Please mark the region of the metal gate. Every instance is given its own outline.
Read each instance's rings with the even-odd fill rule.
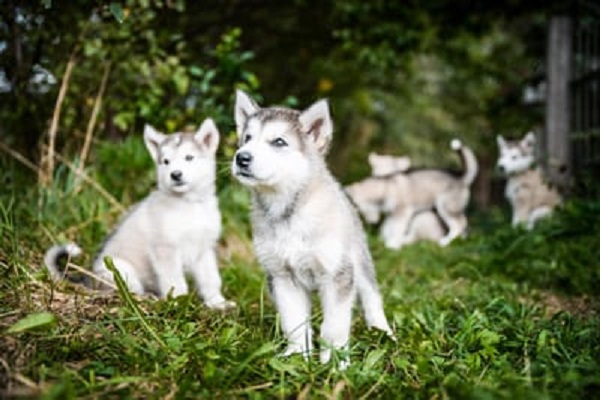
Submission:
[[[573,26],[572,77],[570,84],[570,123],[571,165],[573,173],[576,177],[586,174],[597,178],[600,167],[600,5],[590,2],[580,1],[577,8]]]

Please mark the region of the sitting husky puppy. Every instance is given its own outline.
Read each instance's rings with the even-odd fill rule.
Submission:
[[[147,124],[144,133],[145,143],[156,165],[158,187],[128,213],[113,232],[109,235],[93,264],[93,273],[106,282],[114,283],[113,274],[106,268],[104,257],[111,257],[115,265],[131,292],[139,294],[150,292],[164,298],[171,291],[174,296],[189,293],[185,273],[191,274],[206,305],[211,308],[224,309],[236,305],[221,295],[221,280],[216,259],[215,248],[220,233],[221,225],[217,198],[215,194],[215,154],[219,139],[219,133],[213,121],[207,118],[196,133],[177,133],[165,136]],[[59,258],[77,256],[81,251],[74,243],[63,246],[57,245],[48,250],[45,257],[45,264],[54,279],[60,279],[63,275],[58,266]],[[88,286],[94,286],[90,279],[84,282]],[[103,290],[109,285],[100,285]]]
[[[411,167],[411,161],[409,157],[405,156],[400,156],[384,155],[373,152],[368,154],[368,161],[371,167],[371,175],[380,177],[396,173],[397,172],[405,172]]]
[[[303,112],[281,107],[261,108],[242,91],[236,91],[235,118],[239,140],[239,147],[232,163],[232,174],[244,185],[252,190],[252,223],[255,252],[266,272],[268,285],[281,319],[281,328],[289,344],[284,355],[300,353],[307,357],[312,347],[311,310],[311,291],[318,291],[323,311],[321,337],[326,344],[320,352],[320,362],[327,363],[331,357],[331,348],[348,348],[353,309],[356,293],[360,298],[368,327],[377,327],[391,335],[391,330],[386,319],[372,261],[359,218],[340,186],[327,169],[324,158],[332,138],[333,128],[327,100],[320,100]],[[350,360],[343,360],[338,367],[344,368]]]
[[[535,165],[535,144],[536,140],[534,132],[528,132],[521,140],[507,141],[501,135],[497,136],[497,142],[499,149],[498,169],[508,177],[505,191],[505,195],[512,208],[512,226],[524,223],[527,229],[532,229],[538,220],[550,214],[554,208],[563,202],[561,196],[555,188],[551,188],[544,180],[541,169]]]
[[[388,216],[380,231],[383,240],[388,248],[398,249],[412,240],[409,234],[411,223],[419,212],[434,210],[448,230],[446,234],[437,241],[440,245],[445,246],[458,236],[465,234],[468,225],[465,213],[470,197],[470,186],[474,181],[478,171],[478,163],[472,151],[455,138],[451,143],[451,147],[461,155],[465,169],[463,174],[456,176],[446,171],[437,169],[415,169],[379,177],[371,177],[348,186],[347,190],[369,223],[377,223],[381,213]],[[443,227],[433,227],[438,231]]]

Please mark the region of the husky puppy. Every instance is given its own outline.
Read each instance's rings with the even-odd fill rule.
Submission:
[[[418,213],[435,211],[447,229],[447,233],[437,240],[440,245],[445,246],[458,236],[465,234],[468,223],[465,213],[470,197],[470,188],[478,172],[478,163],[471,149],[463,145],[457,138],[451,142],[451,148],[459,153],[465,167],[464,173],[457,175],[438,169],[413,169],[379,177],[370,177],[348,186],[347,191],[369,223],[377,223],[382,213],[387,217],[379,232],[387,248],[398,249],[411,241],[410,226]],[[435,221],[430,214],[427,219],[434,222],[434,229],[439,233],[442,226],[435,227]]]
[[[424,210],[414,214],[401,241],[401,246],[408,245],[424,240],[438,243],[447,233],[445,226],[435,211],[431,210]],[[403,222],[395,213],[385,216],[381,226],[381,236],[385,244],[389,247],[389,243],[395,243],[393,238],[399,230],[397,224]]]
[[[396,156],[379,154],[371,151],[368,156],[368,161],[371,167],[371,176],[384,176],[399,172],[405,172],[411,167],[411,161],[409,157],[405,156]]]
[[[498,169],[507,176],[507,182],[505,190],[505,195],[512,208],[512,225],[516,226],[523,223],[527,229],[532,229],[538,220],[550,214],[555,207],[562,203],[562,198],[558,191],[548,185],[545,181],[541,170],[536,164],[535,150],[536,140],[534,132],[528,132],[521,140],[507,141],[500,135],[496,136],[499,149],[499,158],[497,164]]]
[[[163,298],[170,292],[175,296],[189,293],[185,275],[189,274],[194,278],[197,288],[205,303],[210,308],[223,309],[234,306],[233,302],[226,300],[221,293],[221,280],[217,263],[215,249],[221,228],[220,214],[215,189],[215,154],[219,140],[219,133],[212,119],[206,119],[196,133],[177,133],[166,136],[147,124],[144,131],[145,144],[156,165],[157,179],[157,188],[131,210],[107,238],[93,264],[93,273],[106,282],[114,283],[113,276],[104,263],[104,257],[111,257],[115,266],[125,281],[130,291],[138,294],[153,293]],[[58,266],[60,257],[76,257],[81,251],[77,245],[71,243],[63,246],[57,245],[48,250],[44,259],[47,268],[54,279],[60,279],[63,275]],[[89,286],[95,286],[89,279],[85,284]],[[109,285],[99,285],[100,289],[107,289]]]
[[[392,333],[385,316],[372,261],[359,218],[344,192],[328,170],[324,159],[332,138],[333,126],[327,101],[322,99],[303,111],[280,107],[259,107],[247,94],[238,90],[236,94],[235,115],[239,145],[232,163],[232,174],[252,191],[252,223],[255,252],[265,270],[270,291],[281,319],[281,328],[288,342],[284,355],[300,353],[307,357],[312,348],[311,309],[311,291],[318,291],[324,315],[320,333],[324,344],[320,352],[320,359],[324,364],[331,359],[331,348],[343,349],[348,347],[351,325],[353,304],[358,293],[368,326]],[[338,367],[344,368],[350,360],[344,359]]]

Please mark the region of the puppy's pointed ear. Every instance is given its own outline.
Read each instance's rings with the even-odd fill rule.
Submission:
[[[165,140],[166,136],[155,129],[155,128],[148,124],[146,124],[144,128],[144,140],[147,148],[154,162],[158,162],[159,155],[160,151],[159,151],[161,143]]]
[[[375,152],[370,152],[368,155],[368,162],[372,169],[374,165],[376,165],[380,155]]]
[[[405,172],[409,169],[411,165],[411,161],[409,157],[407,156],[401,156],[396,158],[395,163],[395,168],[396,170],[401,172]]]
[[[333,125],[327,100],[322,99],[316,102],[300,114],[299,121],[303,130],[315,144],[319,152],[324,155],[327,153],[330,144],[332,140],[333,130]]]
[[[217,126],[211,118],[206,118],[203,122],[200,127],[194,135],[194,138],[201,146],[206,148],[210,153],[214,154],[218,148],[219,140],[219,132]]]
[[[497,144],[499,148],[504,148],[506,145],[506,141],[503,137],[502,135],[497,135],[496,138]]]
[[[246,93],[238,89],[236,93],[235,109],[234,114],[237,132],[238,136],[242,136],[244,126],[248,117],[256,113],[260,108]]]
[[[535,132],[531,131],[527,133],[521,141],[521,142],[523,145],[523,146],[531,148],[535,146],[536,138]]]

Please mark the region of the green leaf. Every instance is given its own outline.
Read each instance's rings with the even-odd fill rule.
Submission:
[[[384,349],[376,349],[378,350],[371,351],[367,356],[364,363],[364,368],[366,369],[370,369],[374,368],[377,363],[382,359],[386,352],[386,350]]]
[[[52,7],[52,0],[42,0],[42,3],[45,8],[48,9]]]
[[[120,23],[122,23],[124,19],[124,16],[121,4],[112,2],[109,6],[109,10],[110,12],[116,20]]]
[[[47,312],[31,314],[21,319],[11,326],[7,331],[7,333],[20,333],[34,329],[41,328],[46,328],[52,326],[56,321],[55,315]]]

